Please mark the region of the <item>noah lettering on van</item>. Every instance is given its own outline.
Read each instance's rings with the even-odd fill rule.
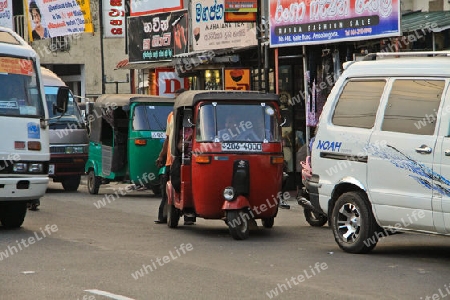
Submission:
[[[316,149],[324,150],[327,151],[340,152],[340,147],[341,149],[342,142],[334,141],[324,141],[320,140],[317,142],[317,146]]]

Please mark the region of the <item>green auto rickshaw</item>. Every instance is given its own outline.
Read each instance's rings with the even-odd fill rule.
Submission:
[[[138,94],[104,94],[91,104],[87,117],[90,129],[89,148],[89,156],[84,169],[88,176],[87,185],[90,194],[98,194],[100,185],[112,181],[133,183],[137,186],[144,187],[152,190],[155,195],[160,195],[160,180],[161,170],[156,166],[155,162],[160,152],[166,136],[166,128],[167,116],[173,109],[173,99],[163,97]]]

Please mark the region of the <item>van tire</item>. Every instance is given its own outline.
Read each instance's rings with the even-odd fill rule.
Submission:
[[[63,179],[61,183],[65,191],[70,192],[77,191],[80,184],[81,178],[81,177],[79,174],[78,176],[68,177]]]
[[[21,201],[19,202],[13,202],[5,203],[0,206],[0,219],[1,223],[5,228],[12,229],[21,227],[24,221],[25,216],[27,211],[27,202]]]
[[[373,216],[369,202],[365,193],[360,191],[352,191],[341,195],[336,202],[332,210],[330,226],[331,226],[335,240],[341,249],[347,252],[361,254],[370,252],[376,245],[378,241],[378,237],[376,234],[377,224]]]
[[[87,186],[89,193],[94,195],[98,193],[101,182],[101,178],[97,176],[95,176],[95,173],[93,169],[92,169],[88,171]]]

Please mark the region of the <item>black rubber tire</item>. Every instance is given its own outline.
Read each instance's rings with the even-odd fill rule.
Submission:
[[[65,191],[70,192],[77,191],[81,181],[81,177],[79,174],[78,176],[68,177],[63,179],[61,183]]]
[[[27,202],[19,201],[21,202],[13,202],[3,203],[0,207],[0,220],[2,225],[6,228],[12,229],[21,227],[24,221],[25,216],[27,211]]]
[[[96,177],[93,169],[91,169],[90,171],[89,169],[87,180],[87,186],[89,193],[94,195],[98,193],[101,182],[101,178],[97,176]]]
[[[347,252],[352,253],[362,254],[370,252],[376,245],[378,241],[377,230],[378,226],[373,216],[367,195],[361,191],[353,191],[342,194],[338,199],[332,211],[330,224],[335,240],[341,249]]]
[[[177,228],[179,223],[180,215],[180,213],[178,209],[172,204],[167,204],[167,223],[168,227],[173,228]]]
[[[325,215],[313,212],[312,210],[304,208],[304,214],[306,221],[311,225],[309,226],[317,227],[321,227],[327,223],[328,219]]]
[[[231,236],[236,240],[244,240],[248,238],[249,234],[249,226],[248,213],[244,212],[241,210],[231,210],[226,212],[227,225],[228,225]]]
[[[268,218],[264,218],[260,221],[262,221],[262,224],[264,228],[269,228],[269,229],[273,227],[274,223],[274,221],[275,217],[272,217]]]

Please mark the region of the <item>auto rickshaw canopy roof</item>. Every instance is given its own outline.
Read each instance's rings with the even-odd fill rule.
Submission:
[[[274,101],[279,104],[279,96],[275,94],[255,91],[244,91],[222,90],[204,91],[206,90],[190,90],[182,93],[175,99],[174,108],[175,112],[179,107],[186,107],[193,106],[197,103],[201,101],[207,100],[219,102],[224,101],[231,101],[235,100],[237,101],[241,100],[246,101],[257,102]]]
[[[94,105],[100,107],[111,107],[112,105],[116,106],[121,107],[128,105],[134,102],[164,102],[173,103],[174,100],[171,98],[159,96],[139,94],[102,94],[94,103]]]

